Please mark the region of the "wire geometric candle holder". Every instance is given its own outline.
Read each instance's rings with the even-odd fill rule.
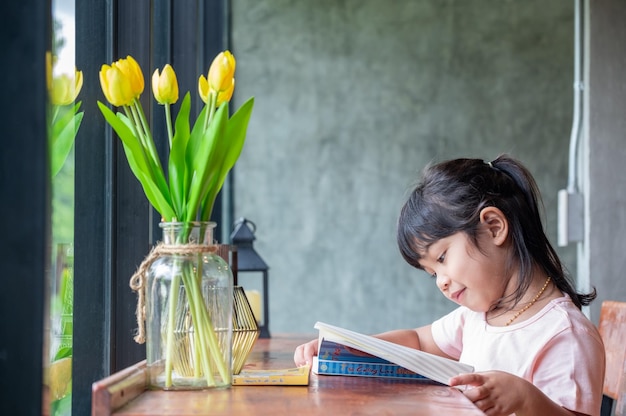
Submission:
[[[256,342],[261,332],[253,311],[243,288],[237,284],[237,247],[233,245],[218,244],[218,254],[230,264],[233,275],[234,282],[233,322],[232,345],[232,371],[235,375],[240,373]]]
[[[242,286],[234,286],[234,293],[233,333],[232,337],[233,347],[232,351],[233,361],[233,374],[239,374],[245,363],[260,334],[260,330],[257,322],[244,290]]]

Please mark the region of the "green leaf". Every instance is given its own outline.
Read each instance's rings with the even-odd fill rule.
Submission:
[[[188,167],[191,167],[194,159],[197,153],[203,138],[204,121],[207,115],[208,109],[206,104],[201,111],[195,122],[187,145],[186,152],[186,163]]]
[[[137,164],[134,153],[128,148],[125,142],[122,142],[123,147],[130,167],[136,177],[139,181],[148,200],[153,207],[160,213],[162,217],[168,220],[175,217],[175,213],[169,201],[158,186],[150,176],[140,169],[137,168]]]
[[[186,93],[175,121],[175,132],[172,141],[172,147],[170,150],[168,166],[170,192],[173,206],[177,218],[182,219],[187,195],[187,188],[185,178],[185,153],[189,139],[190,133],[189,114],[190,116],[190,94]]]
[[[187,152],[187,161],[191,167],[191,180],[187,210],[185,221],[190,221],[194,220],[199,210],[201,201],[203,201],[209,189],[211,182],[209,180],[220,168],[210,161],[214,160],[212,156],[218,141],[224,134],[228,118],[227,109],[227,105],[222,105],[216,112],[205,133],[194,137],[198,132],[195,125],[190,138],[190,146],[193,140],[198,142],[195,153]]]
[[[72,395],[71,393],[60,399],[52,401],[50,405],[50,416],[63,416],[71,414],[72,400]]]
[[[59,349],[54,357],[54,361],[56,361],[65,358],[72,357],[72,348],[70,347],[63,347]]]
[[[112,126],[122,142],[125,153],[127,157],[127,161],[133,173],[139,181],[148,199],[153,206],[160,214],[166,218],[171,218],[174,214],[167,186],[163,172],[159,169],[153,171],[147,159],[145,150],[135,135],[132,129],[129,125],[130,121],[122,114],[116,115],[105,105],[98,101],[98,105],[107,122]],[[165,184],[165,192],[160,184]]]
[[[70,109],[66,109],[62,116],[55,119],[49,134],[51,135],[50,140],[50,153],[51,173],[52,177],[56,176],[63,166],[72,148],[76,134],[80,126],[84,113],[75,113],[80,107],[80,102]]]
[[[56,107],[58,111],[57,115],[53,117],[52,124],[52,140],[58,137],[62,130],[70,123],[74,116],[78,111],[81,105],[81,101],[72,106],[71,108],[66,106]]]
[[[152,178],[167,201],[171,206],[171,200],[170,193],[162,166],[153,139],[149,130],[145,130],[139,127],[135,131],[143,136],[135,138],[141,143]],[[136,98],[130,111],[134,108],[138,117],[138,121],[134,121],[142,124],[142,126],[147,126],[148,124],[140,102]],[[119,118],[123,116],[118,113]]]
[[[254,96],[247,100],[232,117],[229,121],[226,134],[230,142],[227,155],[225,162],[226,169],[230,170],[234,166],[240,155],[246,139],[247,129],[254,105]]]
[[[168,186],[164,173],[160,164],[154,163],[153,159],[148,154],[148,150],[143,146],[142,141],[137,138],[135,128],[132,121],[122,113],[116,113],[116,119],[121,120],[126,127],[128,131],[129,136],[123,136],[116,130],[123,144],[128,144],[134,148],[130,151],[133,156],[128,156],[129,151],[125,149],[130,166],[130,158],[135,158],[139,152],[143,157],[138,163],[144,162],[145,167],[141,169],[144,175],[148,178],[155,184],[158,191],[163,197],[168,205],[171,207],[171,200]],[[157,211],[162,212],[160,206],[153,205]],[[147,194],[145,195],[150,199],[151,203],[155,199]],[[133,170],[138,180],[141,177]],[[145,191],[146,186],[142,183]],[[168,207],[161,207],[165,210]]]
[[[212,212],[214,202],[228,174],[240,156],[246,137],[248,124],[251,116],[254,103],[254,97],[250,97],[229,120],[226,127],[225,135],[220,142],[218,151],[214,154],[218,157],[211,162],[218,166],[218,171],[214,180],[215,182],[207,194],[202,203],[201,211],[201,220],[205,221],[209,220]]]

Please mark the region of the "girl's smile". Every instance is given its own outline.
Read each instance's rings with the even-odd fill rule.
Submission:
[[[459,304],[461,304],[461,297],[465,290],[465,288],[462,289],[457,291],[451,294],[449,297],[451,300]]]

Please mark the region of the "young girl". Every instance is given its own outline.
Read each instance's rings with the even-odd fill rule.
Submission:
[[[475,373],[457,375],[450,380],[450,386],[468,385],[463,394],[488,415],[598,415],[600,411],[605,364],[603,343],[595,327],[580,311],[581,306],[589,304],[597,294],[579,294],[568,280],[558,257],[543,231],[539,208],[539,193],[532,175],[517,161],[504,155],[489,163],[476,159],[455,159],[426,168],[421,184],[414,189],[400,213],[397,236],[400,251],[409,264],[430,274],[443,294],[461,307],[429,325],[414,329],[396,330],[376,335],[383,339],[473,365]],[[317,353],[317,339],[296,348],[294,356],[296,365],[308,364]]]

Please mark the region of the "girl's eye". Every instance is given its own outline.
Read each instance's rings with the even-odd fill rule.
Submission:
[[[438,278],[437,277],[436,271],[435,273],[434,271],[431,275],[430,273],[430,277],[434,279]]]
[[[445,259],[446,254],[445,252],[443,253],[437,258],[437,262],[439,263],[443,263]]]

